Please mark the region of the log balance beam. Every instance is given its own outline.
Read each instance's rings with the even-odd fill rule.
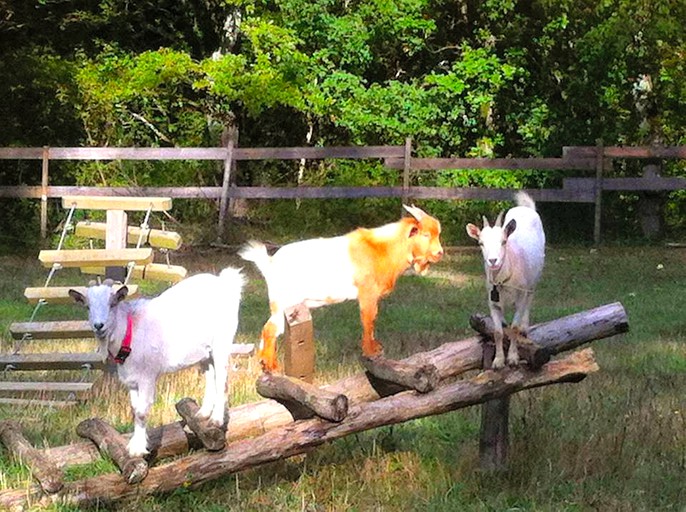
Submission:
[[[431,351],[414,355],[404,360],[406,364],[434,364],[441,381],[433,391],[424,394],[409,390],[386,396],[380,395],[371,385],[365,373],[352,376],[324,388],[329,391],[346,395],[349,401],[349,413],[341,422],[332,422],[319,418],[294,421],[287,408],[272,399],[231,408],[228,435],[230,440],[225,450],[214,452],[202,451],[149,469],[147,477],[140,483],[131,486],[121,474],[109,474],[66,483],[60,491],[46,496],[37,484],[25,489],[0,491],[0,507],[14,508],[29,503],[35,504],[62,503],[81,506],[96,503],[104,503],[132,496],[168,492],[182,485],[196,486],[212,479],[265,463],[299,454],[324,443],[361,431],[446,412],[503,397],[522,390],[556,383],[577,382],[598,369],[590,349],[572,354],[563,359],[550,361],[536,372],[523,367],[496,372],[486,371],[467,379],[452,382],[451,377],[467,371],[480,369],[482,362],[481,336],[445,344]],[[532,327],[527,337],[535,343],[544,346],[554,355],[597,339],[605,338],[628,331],[627,315],[621,304],[614,303]],[[197,438],[184,432],[182,422],[151,429],[149,440],[159,458],[181,454],[200,445]],[[91,442],[43,450],[44,454],[58,466],[91,462],[101,457]]]

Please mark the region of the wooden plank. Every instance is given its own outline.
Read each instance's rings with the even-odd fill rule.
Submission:
[[[84,393],[89,391],[94,384],[90,382],[47,382],[25,381],[0,381],[0,392],[19,393],[26,392],[30,393],[47,392]]]
[[[62,147],[60,148],[50,148],[50,159],[55,160],[226,160],[227,148],[123,148],[97,147]],[[299,147],[269,148],[242,148],[236,151],[235,159],[240,160],[273,159],[286,159],[367,158],[401,157],[403,153],[403,146],[343,146],[341,147]],[[0,159],[42,159],[43,148],[0,148]]]
[[[106,366],[103,357],[96,352],[77,352],[75,353],[35,353],[13,354],[0,354],[0,370],[7,369],[9,365],[11,370],[23,371],[46,370],[80,370],[87,366],[93,369],[102,369]]]
[[[133,245],[137,244],[142,231],[143,233],[143,244],[158,248],[162,248],[172,250],[176,250],[180,248],[182,243],[182,236],[176,232],[157,229],[149,229],[143,230],[139,227],[135,226],[129,226],[127,232],[127,242]],[[81,237],[104,240],[106,235],[106,224],[99,222],[80,221],[76,225],[74,234]]]
[[[39,254],[39,259],[44,267],[50,268],[53,264],[58,263],[64,267],[101,266],[109,267],[124,266],[133,261],[140,265],[144,265],[152,262],[154,256],[152,248],[144,248],[140,249],[96,249],[74,250],[42,250]]]
[[[231,352],[230,350],[231,355],[238,357],[249,357],[255,354],[255,348],[254,344],[249,344],[233,343],[231,347]]]
[[[62,198],[62,204],[63,208],[70,208],[74,206],[79,209],[104,210],[145,211],[152,209],[152,211],[169,211],[172,207],[172,199],[168,197],[99,197],[77,196],[66,196]]]
[[[94,338],[93,330],[87,320],[77,320],[73,321],[28,322],[18,322],[10,325],[10,331],[13,339],[21,339],[26,335],[30,335],[32,339],[59,339]]]
[[[686,179],[678,177],[640,177],[603,178],[603,190],[610,191],[670,191],[686,189]],[[593,189],[594,178],[566,178],[563,182],[564,187],[568,187],[575,190]]]
[[[221,187],[98,187],[71,186],[47,186],[47,198],[61,198],[65,196],[118,197],[134,197],[167,196],[175,198],[219,199],[221,195]],[[43,192],[41,186],[0,186],[0,198],[29,198],[40,199]]]
[[[180,281],[186,277],[188,271],[184,267],[176,265],[169,265],[162,263],[150,263],[144,266],[140,265],[135,266],[132,273],[132,277],[139,279],[143,279],[157,281],[163,281],[175,283]],[[80,269],[82,273],[97,275],[105,275],[105,267],[99,266],[85,266]]]
[[[646,159],[652,158],[667,159],[682,159],[686,158],[686,146],[638,146],[634,147],[614,146],[606,146],[603,150],[604,157],[609,158]],[[563,154],[571,158],[595,157],[596,151],[595,146],[574,146],[563,148]]]
[[[30,287],[25,289],[24,295],[30,304],[35,304],[42,299],[51,304],[72,304],[74,301],[68,293],[71,288],[85,294],[87,287],[83,286],[61,286],[59,287]],[[138,295],[138,285],[127,285],[129,291],[127,296],[131,297]],[[117,289],[121,285],[114,285]]]
[[[480,169],[497,170],[589,170],[594,169],[595,162],[594,158],[577,158],[573,159],[551,158],[538,158],[533,157],[529,158],[411,158],[411,170],[442,170],[449,169],[472,170]],[[404,159],[389,159],[384,162],[387,167],[395,169],[404,169]]]
[[[14,398],[0,397],[0,404],[15,406],[35,406],[48,407],[61,408],[69,406],[77,405],[79,402],[75,400],[49,400],[33,398]]]
[[[390,158],[394,157],[401,158],[404,154],[404,146],[366,146],[312,147],[268,148],[234,148],[234,153],[233,157],[235,160],[288,159],[298,160],[305,159],[348,158],[352,159],[373,158]]]

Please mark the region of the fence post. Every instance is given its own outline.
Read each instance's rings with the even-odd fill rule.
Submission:
[[[47,189],[49,182],[49,146],[43,146],[42,163],[41,192],[40,231],[41,240],[45,240],[47,236]]]
[[[594,245],[599,247],[601,239],[601,226],[602,204],[603,175],[604,167],[604,148],[602,139],[598,139],[596,142],[596,168],[595,191],[595,206],[594,229]]]
[[[228,195],[231,179],[231,173],[233,164],[234,140],[233,134],[231,134],[226,145],[227,152],[224,162],[224,170],[222,188],[219,211],[218,234],[218,239],[223,239],[226,221],[229,210],[229,199]]]
[[[481,424],[479,446],[480,468],[483,472],[502,471],[507,469],[509,441],[509,412],[510,396],[491,400],[482,404],[481,409]],[[483,343],[482,366],[484,370],[491,369],[495,350],[494,343]]]
[[[404,157],[403,164],[403,194],[402,198],[403,204],[407,204],[409,197],[410,176],[411,164],[412,143],[412,139],[409,137],[407,137],[405,143]]]

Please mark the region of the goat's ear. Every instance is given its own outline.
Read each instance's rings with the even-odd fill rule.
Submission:
[[[421,222],[423,218],[426,214],[419,208],[413,205],[409,206],[403,204],[403,208],[419,222]]]
[[[410,238],[418,234],[419,233],[419,229],[418,226],[414,225],[415,226],[412,226],[409,232],[408,238]]]
[[[479,239],[481,231],[477,226],[471,223],[470,223],[466,225],[466,231],[469,236],[474,239],[477,240]]]
[[[504,229],[506,237],[508,237],[515,231],[516,227],[516,221],[515,219],[511,219],[507,224]]]
[[[120,303],[127,296],[128,292],[128,288],[124,285],[119,288],[111,298],[110,301],[110,306],[113,307]]]
[[[75,302],[84,305],[86,305],[86,300],[85,296],[76,290],[74,289],[70,289],[69,291],[68,289],[68,294],[73,298]]]

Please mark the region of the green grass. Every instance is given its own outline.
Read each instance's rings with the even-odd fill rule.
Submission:
[[[686,252],[680,249],[637,247],[608,247],[596,252],[584,248],[549,247],[545,272],[534,303],[533,322],[549,320],[618,300],[628,309],[630,333],[593,344],[601,370],[581,383],[542,388],[514,395],[511,404],[511,439],[510,470],[496,476],[478,471],[479,408],[473,408],[350,436],[301,456],[222,478],[196,489],[180,489],[167,496],[143,498],[113,505],[112,510],[274,511],[402,510],[433,511],[686,511],[686,292]],[[467,319],[472,312],[487,312],[480,256],[474,251],[452,252],[425,277],[402,276],[395,291],[383,301],[376,331],[390,357],[401,357],[472,335]],[[77,441],[75,425],[96,414],[123,430],[131,430],[126,392],[116,389],[97,396],[86,404],[60,411],[0,407],[0,418],[13,417],[21,421],[31,442],[38,446],[55,446]],[[358,371],[360,328],[356,303],[345,303],[313,311],[317,349],[317,382],[324,383]],[[32,308],[23,303],[22,287],[42,282],[46,271],[24,258],[0,257],[0,271],[15,278],[0,283],[0,325],[4,333],[9,322],[26,320]],[[202,380],[194,370],[162,379],[150,423],[154,425],[175,420],[174,401],[183,396],[200,397]],[[238,341],[254,342],[268,314],[265,282],[246,266],[250,278],[242,305]],[[203,254],[183,253],[174,260],[192,271],[216,271],[231,263],[245,266],[223,250]],[[26,469],[0,449],[0,488],[23,487],[31,480]],[[253,371],[235,378],[231,395],[232,405],[256,400]],[[69,480],[112,470],[109,461],[68,470]],[[49,312],[46,305],[45,315],[83,318],[84,311],[67,306]]]

